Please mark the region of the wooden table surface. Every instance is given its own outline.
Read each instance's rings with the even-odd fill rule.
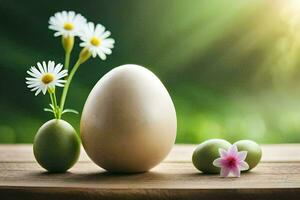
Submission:
[[[240,178],[221,178],[217,175],[204,175],[198,172],[193,166],[191,162],[191,156],[195,146],[193,145],[176,145],[166,159],[159,165],[147,173],[135,174],[111,174],[103,170],[91,162],[83,150],[77,164],[66,173],[60,174],[51,174],[47,173],[35,162],[32,151],[32,145],[0,145],[0,200],[13,199],[20,199],[24,200],[29,199],[53,199],[57,200],[62,199],[70,199],[74,200],[81,199],[116,199],[120,200],[129,199],[195,199],[199,200],[210,199],[222,200],[223,199],[237,199],[241,200],[246,199],[270,199],[274,200],[279,199],[296,199],[300,200],[300,144],[282,144],[280,145],[263,145],[263,157],[261,163],[252,171],[247,173],[243,173]]]

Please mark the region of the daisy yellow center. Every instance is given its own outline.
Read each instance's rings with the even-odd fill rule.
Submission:
[[[64,29],[69,31],[73,30],[74,26],[72,23],[68,23],[68,22],[64,24]]]
[[[99,46],[101,43],[101,39],[100,39],[96,37],[92,37],[92,40],[91,38],[90,43],[94,46]]]
[[[54,79],[54,75],[49,73],[47,73],[42,76],[42,81],[44,84],[48,84],[52,82]]]

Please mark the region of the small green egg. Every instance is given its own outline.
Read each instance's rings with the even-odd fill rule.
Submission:
[[[238,149],[238,151],[247,151],[247,156],[245,160],[247,162],[249,166],[249,170],[250,170],[256,166],[260,162],[262,155],[262,150],[260,146],[255,142],[251,140],[240,140],[235,143]]]
[[[34,139],[33,149],[34,155],[38,163],[44,168],[50,172],[65,172],[75,164],[78,159],[80,151],[80,142],[79,138],[76,133],[75,129],[67,122],[63,120],[58,119],[54,119],[47,122],[41,126],[36,135]]]
[[[213,165],[213,161],[219,157],[220,157],[219,152],[219,148],[222,148],[227,150],[231,145],[228,141],[221,139],[211,139],[206,141],[205,141],[197,146],[197,147],[194,151],[192,158],[193,163],[196,168],[204,173],[211,174],[218,173],[220,172],[220,168],[216,167]]]

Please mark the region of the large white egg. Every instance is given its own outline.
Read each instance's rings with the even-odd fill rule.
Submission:
[[[115,68],[102,77],[94,87],[88,97],[83,110],[81,121],[81,136],[83,145],[90,158],[99,166],[109,171],[130,173],[147,171],[162,161],[170,151],[175,141],[177,125],[176,114],[174,105],[168,92],[162,83],[152,72],[145,68],[137,65],[128,64]]]

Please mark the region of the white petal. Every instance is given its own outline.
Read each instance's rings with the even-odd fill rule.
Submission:
[[[35,87],[30,90],[30,91],[34,91],[40,88],[41,87]]]
[[[56,74],[57,77],[61,76],[62,77],[69,75],[68,74],[68,70],[63,70],[57,73]]]
[[[242,161],[238,163],[239,167],[241,171],[244,171],[249,169],[249,165],[244,161]]]
[[[63,33],[61,32],[55,32],[54,35],[56,37],[63,35]]]
[[[228,155],[234,155],[232,156],[237,155],[238,151],[237,147],[234,143],[231,147],[229,147],[227,154]]]
[[[219,148],[219,154],[221,158],[228,156],[227,155],[227,151],[225,149],[221,148]]]
[[[26,78],[27,81],[26,82],[26,84],[39,83],[40,81],[40,79],[32,78]],[[32,80],[27,80],[28,79],[34,79]]]
[[[42,73],[35,67],[31,67],[30,69],[32,73],[34,73],[36,78],[38,78],[42,76]]]
[[[35,67],[31,67],[30,70],[35,74],[38,76],[41,76],[43,74]]]
[[[112,50],[108,48],[102,47],[101,46],[101,50],[106,54],[110,55],[112,52]]]
[[[108,38],[102,41],[104,45],[105,44],[112,44],[112,46],[115,42],[115,40],[111,38]]]
[[[222,164],[222,160],[224,159],[220,158],[218,158],[213,161],[213,165],[217,167],[222,167],[223,165]]]
[[[28,74],[33,77],[38,77],[36,74],[28,70],[27,73]]]
[[[34,78],[26,77],[25,79],[29,81],[38,81],[39,79],[38,78]]]
[[[55,86],[62,87],[64,87],[64,84],[58,83],[56,83]]]
[[[93,33],[94,31],[94,23],[90,22],[86,25],[88,25],[89,32]]]
[[[42,90],[43,94],[46,94],[48,88],[46,87],[45,86]]]
[[[98,36],[102,35],[105,30],[105,27],[103,25],[99,24],[97,24],[95,28],[95,31],[94,32],[96,36]]]
[[[237,156],[239,160],[245,160],[247,156],[247,151],[241,151],[239,152],[238,152]]]
[[[233,176],[238,177],[240,177],[240,169],[237,167],[235,167],[231,169],[231,174],[232,172]]]
[[[53,73],[54,71],[54,65],[55,65],[54,61],[48,61],[48,71],[49,73]]]
[[[82,42],[78,45],[81,47],[86,47],[87,45],[87,43],[86,42]]]
[[[64,80],[58,80],[55,82],[62,83],[66,83],[68,81]]]
[[[111,32],[110,31],[106,31],[99,36],[102,40],[105,39],[111,35]]]
[[[40,88],[36,91],[35,96],[36,96],[41,92],[41,88]]]
[[[96,57],[97,56],[97,52],[95,51],[90,52],[92,53],[92,57]]]
[[[99,51],[98,52],[99,57],[103,60],[106,60],[106,56],[101,50]]]
[[[48,67],[46,62],[44,61],[41,63],[43,64],[43,68],[46,74],[48,71]]]
[[[31,84],[26,87],[30,88],[34,88],[39,86],[41,84],[38,83],[34,83],[36,84]]]
[[[227,177],[229,175],[230,171],[228,168],[221,168],[220,175],[222,177]]]
[[[24,83],[29,84],[37,84],[35,83],[40,84],[40,80],[35,80],[37,81],[27,81]]]
[[[63,65],[61,64],[57,64],[54,70],[54,73],[56,74],[60,73],[59,72],[63,67]]]
[[[39,71],[42,73],[40,74],[45,74],[46,73],[43,68],[42,64],[39,62],[38,61],[37,65],[39,69]]]

